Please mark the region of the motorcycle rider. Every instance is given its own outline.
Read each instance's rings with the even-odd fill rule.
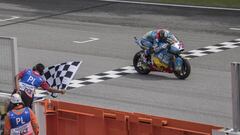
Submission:
[[[173,55],[169,54],[169,52],[174,53],[179,53],[180,50],[173,46],[172,45],[176,43],[179,43],[178,39],[176,38],[174,34],[172,34],[169,30],[165,29],[158,29],[147,32],[138,42],[138,44],[140,44],[146,47],[146,48],[144,52],[146,56],[145,63],[151,63],[150,58],[150,54],[154,53],[154,55],[158,57],[161,61],[168,65],[169,64],[173,64],[175,68],[175,71],[180,71],[182,66],[182,60],[177,58],[176,58],[175,62],[171,63],[171,59],[173,58]],[[164,54],[165,56],[162,55]]]

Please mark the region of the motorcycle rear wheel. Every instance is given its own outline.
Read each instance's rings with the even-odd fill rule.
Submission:
[[[141,64],[143,64],[143,61],[140,59],[142,59],[141,56],[144,52],[142,51],[138,51],[140,52],[136,53],[133,59],[133,65],[136,71],[140,74],[145,74],[145,75],[150,73],[151,70],[147,68],[143,68],[143,67],[138,65],[140,61]]]
[[[174,71],[174,75],[179,79],[183,80],[187,78],[190,74],[191,70],[191,66],[189,61],[186,59],[182,58],[183,60],[183,66],[181,71]]]

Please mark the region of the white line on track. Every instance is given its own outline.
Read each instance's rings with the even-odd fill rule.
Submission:
[[[0,22],[8,21],[20,18],[21,17],[15,16],[11,16],[11,18],[4,19],[0,19]]]
[[[240,28],[228,28],[231,30],[240,31]]]
[[[99,40],[99,38],[90,37],[90,40],[80,41],[73,41],[74,43],[83,44],[81,43],[86,43]]]
[[[12,94],[1,92],[0,92],[0,96],[3,96],[8,97]]]
[[[160,3],[144,2],[133,1],[119,0],[99,0],[101,1],[110,2],[125,3],[134,4],[149,5],[165,6],[176,7],[191,8],[206,9],[221,10],[236,11],[240,11],[240,9],[234,8],[230,8],[214,7],[198,6],[187,5],[175,4],[168,4]]]

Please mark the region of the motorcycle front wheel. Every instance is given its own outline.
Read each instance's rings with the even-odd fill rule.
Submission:
[[[187,59],[181,58],[183,59],[183,63],[182,70],[180,71],[174,71],[175,76],[179,79],[185,80],[183,79],[185,79],[189,76],[191,71],[191,67],[190,63]]]
[[[146,63],[143,63],[142,54],[145,52],[141,51],[138,51],[140,52],[136,53],[133,59],[133,65],[136,71],[140,74],[149,74],[151,70],[148,68],[144,68],[142,65]]]

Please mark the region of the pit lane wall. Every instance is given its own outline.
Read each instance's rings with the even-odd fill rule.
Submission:
[[[36,105],[36,108],[44,108],[39,110],[44,111],[44,115],[45,119],[41,118],[42,123],[44,126],[41,131],[41,135],[44,135],[46,132],[46,135],[212,135],[212,129],[217,130],[223,128],[217,126],[204,124],[185,121],[156,116],[131,112],[126,112],[107,109],[88,106],[76,104],[53,100],[44,100]]]

